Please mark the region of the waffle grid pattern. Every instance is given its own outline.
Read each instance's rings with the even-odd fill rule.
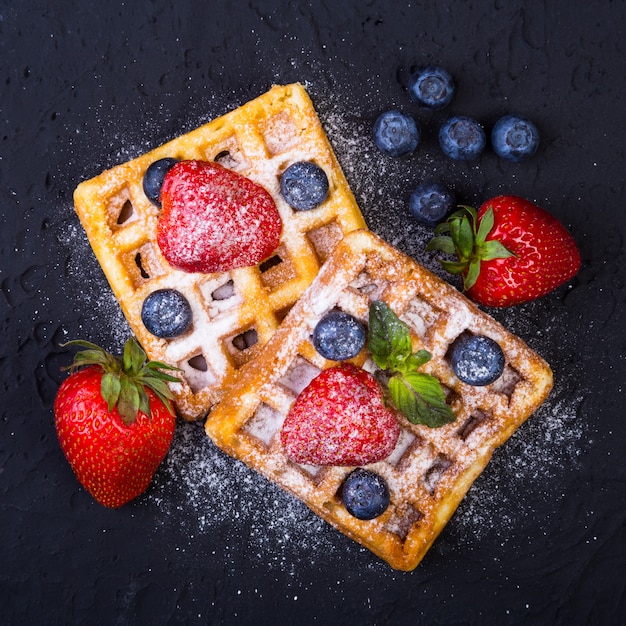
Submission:
[[[133,331],[151,359],[164,362],[182,369],[181,384],[173,384],[178,412],[185,420],[203,418],[236,376],[240,367],[256,355],[318,272],[334,245],[349,231],[366,226],[306,91],[298,84],[273,87],[268,93],[189,133],[79,185],[75,193],[75,207],[95,253]],[[145,196],[142,185],[144,172],[153,161],[164,158],[214,160],[260,184],[272,194],[284,223],[281,243],[272,256],[257,266],[218,274],[190,274],[172,268],[161,254],[155,239],[159,211]],[[140,319],[143,301],[152,290],[174,287],[188,299],[193,313],[193,328],[184,335],[170,340],[158,339],[149,333]],[[302,160],[312,160],[327,173],[330,191],[325,203],[310,211],[296,213],[280,195],[280,175],[291,163]]]
[[[486,465],[491,455],[540,404],[551,389],[552,375],[546,363],[519,340],[449,286],[369,232],[361,231],[346,236],[313,284],[260,355],[245,368],[239,381],[206,422],[207,432],[220,447],[270,478],[305,502],[315,512],[349,536],[371,549],[395,568],[408,570],[415,568],[472,483]],[[279,435],[282,422],[299,392],[321,370],[334,364],[323,359],[314,349],[310,339],[315,324],[328,311],[337,307],[367,322],[369,303],[383,298],[411,328],[414,349],[426,348],[434,357],[423,369],[440,379],[457,419],[452,423],[436,430],[401,419],[402,433],[395,451],[385,460],[368,467],[385,478],[392,494],[389,510],[373,521],[358,521],[345,510],[337,493],[350,467],[311,467],[294,464],[283,453]],[[506,370],[500,379],[488,387],[472,387],[456,379],[447,355],[450,345],[461,333],[487,334],[500,344],[506,356]],[[372,372],[375,366],[365,349],[354,361]]]

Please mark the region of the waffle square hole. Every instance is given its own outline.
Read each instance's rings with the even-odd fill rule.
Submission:
[[[234,282],[228,274],[220,275],[219,279],[206,281],[200,285],[200,290],[204,298],[209,316],[213,318],[229,310],[233,309],[241,304],[242,298],[238,291]]]
[[[409,429],[402,428],[396,446],[390,456],[385,460],[398,469],[401,469],[414,449],[421,442]]]
[[[242,171],[248,168],[248,164],[243,154],[235,137],[231,137],[222,145],[214,155],[211,155],[210,159],[228,169],[235,171]]]
[[[276,410],[265,403],[261,403],[257,408],[254,414],[246,423],[244,427],[244,431],[251,435],[268,447],[270,446],[272,439],[276,433],[280,431],[285,415]]]
[[[224,344],[228,353],[231,357],[235,366],[240,367],[252,358],[252,352],[254,347],[258,342],[258,335],[257,330],[253,327],[241,331],[234,335],[231,335],[224,339]]]
[[[164,273],[158,256],[152,244],[145,244],[144,246],[128,254],[127,266],[136,287],[151,279],[161,275]]]
[[[426,333],[429,327],[437,321],[438,313],[436,309],[420,297],[415,297],[409,301],[408,305],[402,313],[401,317],[418,336],[423,337]]]
[[[514,368],[507,364],[501,376],[491,386],[492,390],[506,396],[510,399],[514,392],[517,384],[522,380],[522,376]]]
[[[411,504],[409,503],[401,507],[396,507],[389,519],[386,525],[387,530],[397,535],[403,542],[413,527],[423,518],[423,514]]]
[[[281,245],[271,257],[262,262],[259,266],[262,282],[264,286],[271,290],[277,289],[280,285],[296,277],[296,271],[286,248]]]
[[[292,148],[300,143],[300,139],[297,126],[287,112],[284,111],[268,119],[262,131],[265,144],[271,155],[278,154]]]
[[[301,356],[297,356],[296,358],[279,381],[281,385],[298,396],[304,389],[321,371],[320,369]]]
[[[314,249],[320,264],[324,263],[337,243],[341,240],[343,233],[341,228],[335,220],[329,223],[309,231],[306,234]]]
[[[216,379],[208,364],[206,359],[202,353],[199,352],[188,358],[178,363],[178,367],[183,371],[185,378],[193,393],[197,393],[203,389],[215,383]]]
[[[110,198],[107,206],[107,210],[109,227],[113,230],[123,227],[138,219],[138,215],[130,198],[129,190],[125,187],[117,194]]]
[[[371,301],[379,300],[388,285],[387,281],[379,281],[372,277],[370,273],[364,270],[351,282],[349,286],[361,294],[367,297]]]
[[[489,417],[485,412],[475,410],[457,431],[457,435],[465,442],[477,428],[488,421]]]
[[[424,486],[431,494],[434,493],[440,480],[441,480],[445,473],[452,465],[452,461],[442,454],[438,454],[428,469],[424,474],[423,478]]]

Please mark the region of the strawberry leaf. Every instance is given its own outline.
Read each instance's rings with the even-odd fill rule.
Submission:
[[[463,281],[464,289],[467,290],[471,288],[475,284],[480,272],[480,260],[474,260],[468,264],[466,274]]]
[[[476,235],[475,240],[478,245],[482,245],[485,241],[487,236],[491,231],[493,227],[494,223],[494,213],[492,208],[490,207],[483,215],[480,221]]]
[[[107,372],[102,376],[101,385],[101,393],[103,398],[107,403],[109,412],[111,412],[117,403],[121,392],[121,384],[119,374],[111,372]]]
[[[506,257],[517,256],[505,247],[502,243],[496,240],[491,240],[484,243],[481,247],[481,260],[492,260],[498,258],[508,258]]]
[[[441,235],[433,238],[426,246],[426,251],[440,251],[446,254],[455,254],[455,247],[452,238],[448,236]]]
[[[85,349],[77,353],[69,369],[88,366],[97,366],[102,369],[101,394],[111,412],[116,406],[123,421],[127,426],[135,422],[139,410],[151,418],[150,398],[146,390],[150,388],[172,415],[176,413],[172,403],[173,395],[167,383],[180,383],[180,379],[162,370],[180,371],[180,369],[158,361],[148,361],[146,353],[134,337],[130,337],[125,344],[122,357],[114,356],[95,344],[82,340],[74,340],[61,345],[64,346],[79,346]]]
[[[440,259],[440,263],[445,270],[454,275],[463,275],[463,286],[466,291],[476,284],[481,268],[481,262],[501,258],[516,256],[497,240],[487,240],[487,236],[492,232],[495,222],[495,216],[492,206],[486,210],[479,221],[477,211],[473,207],[462,205],[460,209],[451,215],[445,223],[439,225],[435,230],[436,237],[432,239],[426,247],[427,251],[437,250],[452,255],[456,255],[458,260],[454,261]],[[449,231],[449,236],[440,235]]]

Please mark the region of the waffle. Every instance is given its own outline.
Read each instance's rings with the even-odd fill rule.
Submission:
[[[221,449],[255,469],[297,497],[329,523],[398,569],[415,569],[495,450],[541,405],[552,387],[552,373],[548,365],[532,350],[456,290],[367,230],[352,232],[339,243],[314,282],[255,360],[247,364],[226,397],[213,411],[206,423],[206,432]],[[313,329],[322,316],[336,307],[367,323],[370,301],[383,299],[410,328],[414,350],[427,349],[433,357],[422,369],[439,379],[457,420],[438,429],[410,423],[400,415],[401,434],[394,452],[384,460],[367,467],[385,478],[391,493],[390,506],[380,517],[364,522],[348,514],[338,494],[343,480],[353,467],[301,466],[287,459],[280,441],[281,424],[298,394],[318,372],[336,363],[324,360],[314,349],[311,338]],[[502,347],[506,361],[504,372],[496,382],[484,387],[468,386],[456,377],[447,357],[451,343],[464,332],[490,336]],[[366,347],[356,359],[356,364],[373,371],[375,367]]]
[[[254,357],[316,275],[332,248],[348,232],[366,225],[305,89],[299,84],[273,87],[270,91],[227,114],[126,163],[119,165],[78,186],[74,195],[75,207],[92,247],[131,328],[150,358],[181,369],[181,383],[172,385],[178,413],[188,421],[203,417],[237,376],[238,368]],[[156,244],[156,229],[159,211],[145,196],[142,185],[143,176],[150,163],[163,158],[213,160],[257,182],[272,194],[283,222],[281,242],[273,255],[256,266],[215,274],[186,273],[169,266]],[[144,327],[141,317],[142,303],[148,294],[162,288],[175,288],[185,296],[192,308],[193,326],[185,335],[171,340],[158,339]],[[328,198],[314,210],[295,212],[280,195],[280,175],[291,163],[302,160],[313,161],[325,171],[329,181]]]

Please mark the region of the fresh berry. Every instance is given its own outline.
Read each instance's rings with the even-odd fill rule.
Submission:
[[[467,333],[462,333],[451,346],[450,357],[450,362],[454,372],[461,381],[474,386],[483,386],[491,384],[502,375],[505,363],[504,353],[498,343],[489,337]]]
[[[388,508],[390,500],[389,488],[383,477],[371,471],[361,468],[357,468],[346,477],[340,488],[340,497],[347,511],[353,516],[361,520],[371,520],[381,515]]]
[[[214,162],[196,161],[181,161],[172,167],[165,178],[161,192],[162,212],[157,223],[157,240],[160,250],[171,265],[184,271],[209,273],[226,271],[237,268],[256,265],[272,254],[279,244],[282,228],[282,222],[272,196],[262,187],[249,179]]]
[[[391,110],[381,114],[375,122],[373,129],[373,134],[374,140],[378,148],[385,154],[392,157],[399,157],[413,152],[418,146],[420,139],[420,133],[416,121],[409,115],[396,110]]]
[[[141,317],[146,328],[155,336],[161,338],[173,338],[182,335],[190,328],[192,321],[192,312],[189,302],[181,293],[173,289],[160,289],[149,294],[145,299],[142,306]]]
[[[482,126],[478,121],[466,116],[456,116],[447,120],[440,129],[439,134],[439,140],[440,146],[445,155],[452,159],[457,160],[467,161],[476,159],[484,151],[486,144],[486,137],[485,132]]]
[[[326,359],[340,361],[355,357],[364,347],[366,340],[366,332],[362,323],[351,315],[342,311],[332,311],[323,317],[316,326],[313,333],[313,344],[317,351]]]
[[[439,67],[430,66],[419,70],[410,77],[408,84],[408,94],[410,99],[414,102],[426,108],[437,110],[447,106],[451,101],[455,92],[455,85],[452,76],[445,70]]]
[[[514,162],[519,162],[529,158],[534,155],[537,150],[539,143],[539,133],[537,127],[529,120],[525,118],[513,115],[506,115],[498,120],[494,126],[491,133],[491,142],[494,152],[502,158]]]
[[[430,227],[435,226],[444,219],[454,206],[455,201],[453,193],[446,187],[438,182],[425,182],[416,187],[409,199],[409,208],[412,215],[418,222]]]
[[[572,278],[578,271],[581,261],[575,241],[562,224],[547,211],[520,197],[505,195],[485,202],[477,213],[472,207],[463,207],[435,230],[437,236],[429,244],[426,250],[438,250],[458,256],[458,261],[441,260],[443,267],[452,273],[462,275],[467,296],[483,306],[501,307],[524,303],[543,296]]]
[[[399,435],[400,429],[395,413],[385,405],[382,388],[370,373],[349,363],[343,363],[323,371],[302,391],[293,404],[282,426],[281,441],[289,458],[294,462],[319,465],[357,466],[370,464],[384,459],[393,451]]]
[[[135,498],[146,490],[156,470],[168,451],[174,434],[176,419],[170,400],[172,395],[166,383],[179,380],[161,371],[169,367],[157,362],[147,362],[145,353],[132,337],[126,344],[123,358],[115,357],[90,342],[74,341],[69,344],[84,346],[85,350],[76,354],[70,375],[60,386],[54,404],[56,430],[61,447],[78,479],[91,495],[104,506],[116,508]]]
[[[159,207],[161,206],[160,195],[164,179],[167,173],[178,161],[178,159],[172,158],[163,158],[152,163],[147,169],[143,178],[143,189],[145,194],[152,203]]]
[[[326,199],[329,189],[329,184],[327,176],[323,169],[312,162],[307,161],[295,162],[287,168],[280,178],[281,193],[288,204],[296,210],[305,211],[316,208]]]

